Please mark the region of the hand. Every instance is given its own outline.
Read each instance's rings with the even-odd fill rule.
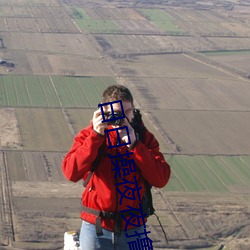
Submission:
[[[132,143],[126,146],[129,148],[133,148],[134,144],[135,144],[136,140],[135,132],[133,128],[130,124],[126,118],[125,118],[123,123],[122,126],[127,126],[129,135],[129,137],[128,139],[128,135],[126,130],[125,129],[119,130],[119,134],[121,141],[126,142],[124,143],[128,143],[130,137],[130,142]]]
[[[105,123],[102,123],[103,119],[102,114],[100,109],[99,109],[95,111],[93,115],[93,129],[99,134],[104,135],[105,132],[104,132],[108,125],[105,121]]]

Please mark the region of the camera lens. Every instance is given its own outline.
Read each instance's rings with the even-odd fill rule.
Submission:
[[[115,126],[119,125],[119,126],[123,123],[123,119],[119,119],[111,121],[107,124],[113,125],[117,125]]]
[[[117,111],[118,112],[114,112],[112,115],[112,113],[108,113],[107,116],[107,120],[111,120],[107,122],[109,123],[107,124],[114,125],[118,125],[120,126],[123,122],[123,118],[121,119],[118,118],[124,117],[123,116],[121,112]]]

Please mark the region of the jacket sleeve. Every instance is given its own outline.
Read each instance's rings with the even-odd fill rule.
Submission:
[[[98,150],[100,146],[101,146],[103,142],[105,137],[98,134],[92,129],[84,129],[75,137],[74,142],[70,150],[66,155],[62,163],[62,170],[65,177],[69,180],[76,182],[83,178],[86,173],[90,171],[92,163],[96,158],[98,154]]]
[[[159,143],[155,138],[153,134],[146,130],[144,142],[138,141],[136,145],[132,150],[134,154],[134,159],[143,176],[148,182],[151,185],[160,188],[164,187],[168,182],[170,177],[171,171],[170,167],[165,160],[163,154],[159,150]]]

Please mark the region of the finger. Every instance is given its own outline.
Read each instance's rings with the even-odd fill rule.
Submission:
[[[102,117],[100,117],[96,118],[96,120],[94,122],[96,126],[103,126],[101,127],[106,126],[107,126],[107,124],[105,121],[104,123]]]
[[[101,110],[99,109],[95,111],[94,112],[93,117],[96,118],[102,114]]]
[[[103,113],[97,113],[95,118],[93,118],[97,121],[102,121],[106,119],[106,117],[104,114],[104,118],[102,114]]]

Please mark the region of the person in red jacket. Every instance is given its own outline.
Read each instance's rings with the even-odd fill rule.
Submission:
[[[121,250],[136,249],[141,249],[131,247],[137,241],[142,243],[143,239],[148,238],[145,226],[146,221],[144,212],[139,215],[142,210],[141,206],[145,191],[145,180],[152,186],[160,188],[164,187],[167,183],[170,177],[171,172],[170,167],[159,150],[159,144],[152,133],[150,133],[145,127],[143,139],[138,137],[133,126],[134,109],[133,98],[128,88],[121,85],[112,85],[103,92],[101,108],[95,111],[90,125],[79,132],[75,139],[71,149],[66,155],[62,164],[62,169],[65,176],[68,180],[75,182],[88,179],[88,183],[82,195],[82,201],[83,209],[81,213],[82,225],[80,232],[80,245],[82,250],[92,250],[99,249],[106,250],[117,249]],[[119,119],[119,123],[106,122],[107,116],[114,113],[124,114],[125,118]],[[92,166],[97,165],[94,172]],[[95,160],[99,157],[98,161]]]

